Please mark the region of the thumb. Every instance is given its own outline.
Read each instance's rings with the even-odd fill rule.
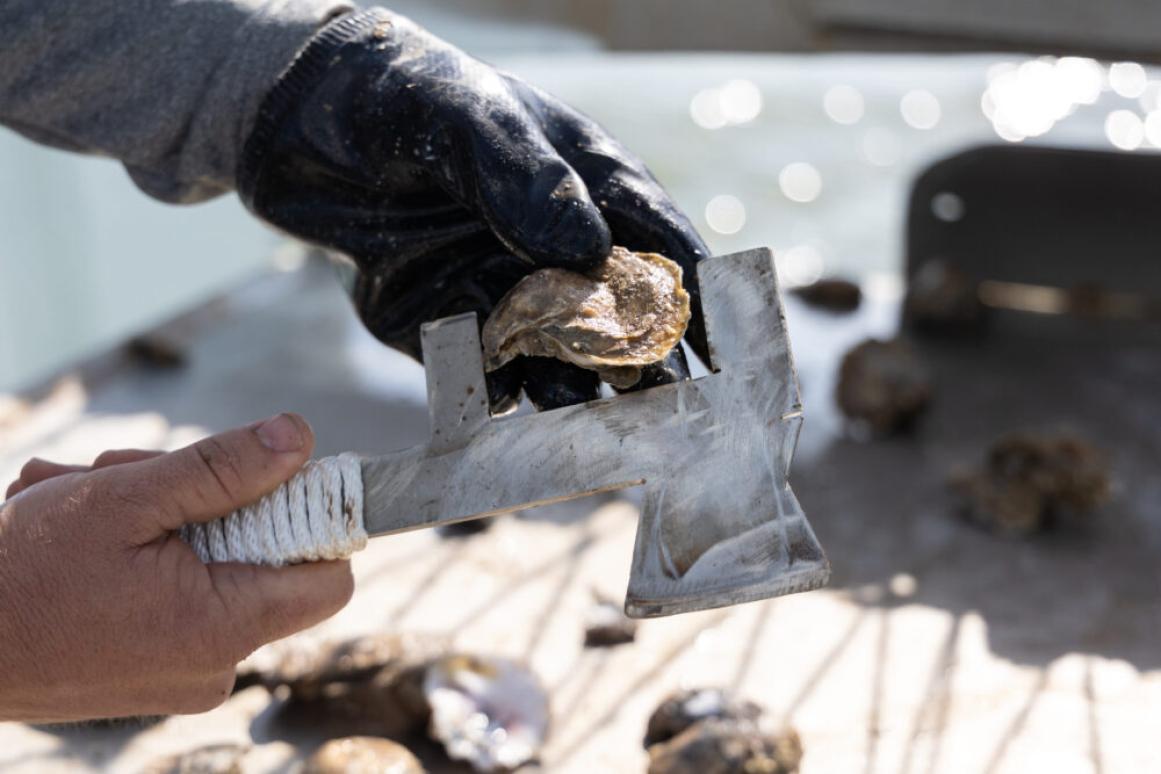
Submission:
[[[206,566],[217,596],[221,600],[224,619],[216,623],[239,637],[245,650],[250,651],[266,643],[289,635],[323,621],[344,607],[352,596],[354,584],[349,561],[324,561],[277,568],[235,563],[219,563]]]
[[[177,451],[130,464],[111,467],[102,471],[116,481],[113,486],[129,490],[122,495],[126,501],[145,504],[142,541],[147,542],[189,523],[212,521],[259,499],[293,476],[310,457],[314,441],[310,425],[302,418],[293,414],[280,414],[264,421],[208,437]]]

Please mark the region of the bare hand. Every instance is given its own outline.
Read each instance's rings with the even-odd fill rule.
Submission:
[[[209,710],[225,700],[233,687],[235,664],[259,646],[319,622],[344,607],[354,589],[348,562],[322,562],[277,569],[232,563],[204,564],[174,533],[182,524],[213,520],[261,497],[295,474],[310,456],[314,438],[306,421],[294,415],[280,415],[265,422],[220,434],[170,454],[132,450],[103,453],[90,467],[63,466],[35,459],[28,463],[0,506],[0,720],[41,722],[138,715],[192,713]]]

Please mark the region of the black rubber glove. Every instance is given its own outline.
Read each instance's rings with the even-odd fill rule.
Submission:
[[[705,343],[694,264],[708,253],[703,241],[641,162],[592,121],[548,95],[469,56],[405,18],[373,8],[332,22],[314,38],[266,99],[244,151],[237,184],[243,201],[259,217],[301,238],[336,249],[353,258],[359,269],[353,296],[363,322],[378,339],[417,358],[421,357],[419,330],[423,322],[467,311],[477,311],[481,326],[496,302],[522,277],[539,268],[553,266],[583,271],[605,257],[612,244],[661,253],[681,264],[695,310],[687,338],[704,361]],[[595,398],[599,387],[595,374],[565,363],[541,358],[520,358],[488,377],[494,411],[513,406],[522,388],[537,408],[552,408]],[[689,375],[680,346],[665,363],[649,367],[639,387],[653,386]]]

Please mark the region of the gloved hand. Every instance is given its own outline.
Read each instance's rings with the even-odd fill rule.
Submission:
[[[704,361],[705,343],[694,264],[708,253],[700,237],[641,162],[592,121],[536,88],[474,59],[403,17],[373,9],[335,21],[316,36],[266,99],[246,147],[237,185],[242,199],[259,217],[301,238],[336,249],[353,258],[359,269],[353,296],[362,320],[378,339],[417,358],[421,356],[419,333],[421,323],[465,311],[477,311],[481,325],[495,304],[522,276],[549,265],[582,271],[603,258],[614,243],[636,250],[659,252],[680,263],[694,306],[687,339]],[[523,358],[490,375],[489,389],[494,411],[513,406],[522,388],[538,408],[550,408],[595,398],[599,385],[595,374],[552,359]],[[638,387],[670,382],[689,374],[679,347],[665,363],[649,368]]]

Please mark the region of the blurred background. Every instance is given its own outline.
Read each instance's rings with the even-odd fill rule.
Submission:
[[[501,519],[488,531],[459,542],[426,532],[376,542],[356,560],[360,591],[351,607],[307,639],[397,631],[439,633],[462,649],[504,654],[531,663],[552,697],[553,730],[541,760],[544,771],[643,771],[648,760],[640,741],[647,716],[664,696],[682,687],[725,686],[753,700],[802,737],[802,772],[1139,772],[1161,768],[1161,562],[1161,481],[1153,470],[1161,452],[1161,379],[1154,311],[1113,322],[1022,323],[975,338],[918,342],[936,396],[917,434],[872,439],[834,407],[842,353],[868,336],[896,336],[910,276],[927,258],[915,245],[975,244],[976,255],[1025,256],[1029,274],[999,279],[1044,287],[1071,287],[1117,276],[1117,290],[1159,295],[1136,278],[1155,277],[1157,152],[1161,144],[1161,6],[1142,0],[716,0],[429,0],[389,4],[463,48],[540,86],[596,118],[646,161],[718,254],[769,245],[785,290],[833,277],[854,281],[864,298],[856,311],[839,316],[784,295],[807,417],[791,481],[835,567],[827,590],[642,624],[636,644],[597,652],[581,647],[592,593],[621,598],[637,514],[631,496]],[[424,441],[427,435],[423,368],[376,343],[359,325],[326,266],[248,216],[232,196],[195,207],[164,207],[136,191],[118,164],[44,149],[0,130],[0,475],[10,479],[31,454],[82,463],[106,447],[169,447],[285,408],[306,413],[319,435],[318,453],[383,451]],[[1079,432],[1109,458],[1111,496],[1096,519],[1033,538],[995,535],[954,519],[944,481],[956,466],[979,463],[998,434],[1026,429]],[[153,727],[57,731],[0,725],[0,769],[134,771],[143,760],[210,742],[318,744],[278,724],[278,699],[252,688],[203,718],[173,718]],[[1087,149],[1109,155],[1077,190],[1090,192],[1079,210],[1039,204],[1037,175],[1008,155],[974,166],[973,193],[916,184],[935,163],[976,147]],[[987,210],[995,227],[934,234]],[[1057,281],[1049,269],[1064,254],[1086,270]]]

